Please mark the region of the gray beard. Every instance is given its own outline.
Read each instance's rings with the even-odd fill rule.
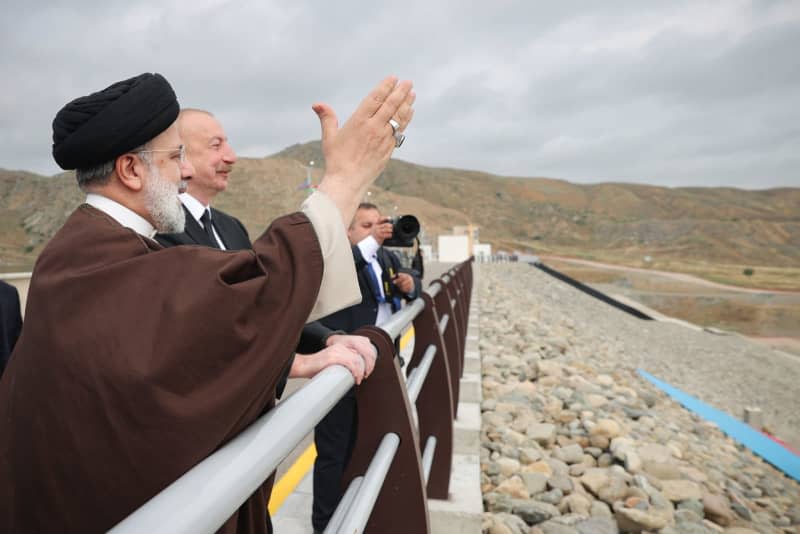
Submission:
[[[180,233],[184,231],[185,225],[185,214],[178,196],[178,190],[175,185],[162,177],[158,168],[154,165],[147,165],[153,179],[148,181],[144,189],[145,208],[151,216],[156,230],[161,233]]]

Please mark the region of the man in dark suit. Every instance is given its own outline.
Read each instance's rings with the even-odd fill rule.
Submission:
[[[1,376],[22,329],[22,321],[18,291],[15,287],[5,282],[0,281],[0,374]]]
[[[186,150],[187,157],[192,164],[195,171],[185,193],[179,195],[186,217],[185,232],[176,234],[158,234],[155,239],[165,246],[196,244],[228,250],[238,250],[251,248],[251,243],[245,227],[238,219],[211,207],[211,203],[216,196],[227,188],[229,175],[237,159],[235,152],[228,142],[227,137],[220,123],[209,112],[193,109],[185,109],[180,112],[178,125]]]
[[[347,232],[352,248],[359,285],[362,295],[362,302],[318,320],[329,329],[350,332],[367,325],[381,325],[395,312],[401,308],[403,300],[412,300],[420,296],[421,282],[412,270],[402,268],[398,256],[381,246],[384,241],[392,236],[392,225],[388,218],[383,218],[375,204],[361,203]],[[314,464],[312,522],[315,532],[322,532],[326,527],[342,495],[341,480],[354,446],[357,430],[357,414],[354,390],[350,390],[320,422],[315,429],[315,441],[317,456]]]
[[[219,121],[209,112],[196,109],[182,109],[179,114],[178,123],[180,134],[185,146],[186,156],[194,168],[194,173],[188,182],[187,191],[179,195],[186,217],[184,233],[158,234],[154,238],[165,247],[180,245],[200,245],[227,250],[242,250],[252,248],[248,233],[243,224],[236,218],[210,206],[213,199],[227,188],[229,175],[238,159]],[[280,397],[288,377],[296,378],[311,377],[329,364],[342,364],[349,368],[357,384],[370,373],[374,365],[374,350],[367,339],[359,336],[347,336],[328,328],[316,321],[305,326],[302,332],[295,356],[291,359],[275,394]],[[364,354],[364,366],[360,364],[357,354]]]

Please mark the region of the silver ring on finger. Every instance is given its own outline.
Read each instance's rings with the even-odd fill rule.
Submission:
[[[396,120],[392,119],[391,118],[388,122],[388,123],[392,129],[393,134],[396,138],[399,128],[400,130],[400,125]]]
[[[402,145],[405,139],[405,135],[399,132],[394,133],[395,141],[395,147],[398,148]]]

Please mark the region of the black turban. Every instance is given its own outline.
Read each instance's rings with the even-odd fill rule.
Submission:
[[[101,91],[75,99],[64,106],[57,114],[53,122],[53,156],[57,164],[64,170],[85,169],[113,160],[118,156],[144,144],[168,128],[178,117],[179,105],[174,92],[168,81],[160,74],[145,73],[114,84]]]

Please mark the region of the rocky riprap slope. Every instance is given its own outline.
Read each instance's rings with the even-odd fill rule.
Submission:
[[[481,482],[485,511],[483,530],[491,534],[554,534],[635,532],[686,533],[800,533],[800,485],[724,435],[718,428],[687,411],[637,374],[637,366],[736,416],[751,397],[758,399],[772,425],[797,439],[799,362],[737,337],[721,337],[675,325],[640,321],[589,297],[525,264],[479,265],[479,285],[482,376]]]

